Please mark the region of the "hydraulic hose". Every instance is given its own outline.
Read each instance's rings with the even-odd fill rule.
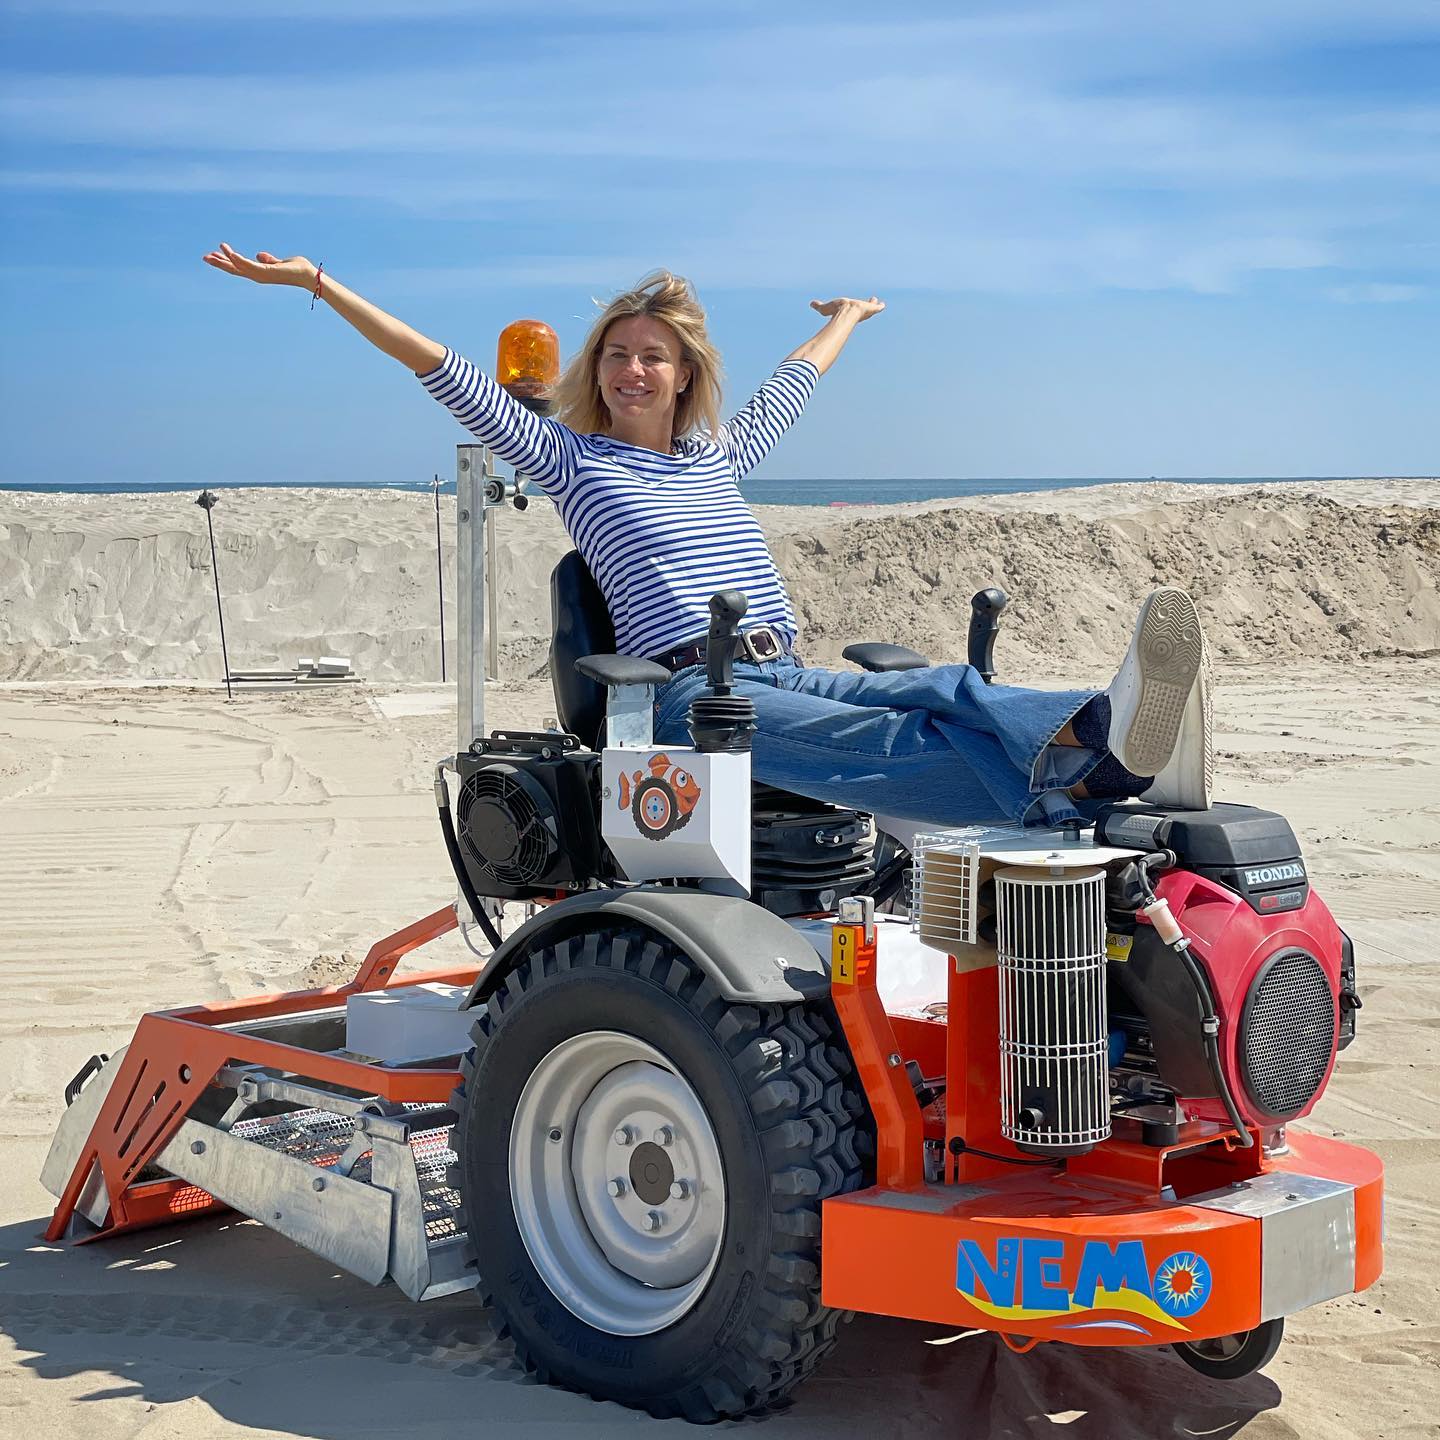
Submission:
[[[462,895],[483,934],[494,950],[498,950],[503,943],[501,935],[485,910],[480,898],[475,890],[463,861],[452,819],[448,789],[444,777],[445,761],[436,766],[434,787],[440,823],[447,851]]]
[[[1205,1048],[1211,1075],[1230,1121],[1236,1131],[1242,1148],[1250,1148],[1254,1141],[1240,1115],[1223,1070],[1218,1044],[1219,1020],[1214,1011],[1208,983],[1186,944],[1183,949],[1173,946],[1190,976],[1203,1011],[1201,1022]]]
[[[1180,931],[1167,903],[1157,897],[1149,877],[1151,868],[1172,868],[1179,858],[1170,850],[1159,850],[1143,856],[1136,864],[1141,887],[1147,903],[1144,909],[1162,940],[1177,954],[1191,981],[1201,1010],[1201,1026],[1204,1046],[1211,1078],[1242,1148],[1252,1148],[1254,1141],[1240,1114],[1223,1068],[1218,1043],[1220,1024],[1207,978],[1190,951],[1190,942]]]

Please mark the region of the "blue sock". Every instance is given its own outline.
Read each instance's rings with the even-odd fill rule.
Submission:
[[[1153,784],[1154,776],[1138,776],[1126,769],[1112,754],[1106,753],[1095,768],[1085,777],[1083,782],[1089,795],[1097,799],[1113,799],[1138,797]]]
[[[1071,721],[1071,727],[1078,743],[1083,747],[1099,751],[1106,751],[1109,747],[1109,730],[1111,719],[1111,706],[1107,695],[1102,693],[1094,696],[1078,711]]]
[[[1138,776],[1126,769],[1108,749],[1111,708],[1108,696],[1099,694],[1090,699],[1072,719],[1071,726],[1077,741],[1086,748],[1103,752],[1103,758],[1085,779],[1084,784],[1091,797],[1107,799],[1139,797],[1153,782],[1154,777]]]

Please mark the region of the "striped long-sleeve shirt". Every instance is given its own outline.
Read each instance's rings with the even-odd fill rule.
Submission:
[[[793,606],[756,520],[740,494],[738,482],[759,463],[801,413],[820,372],[809,361],[786,361],[717,435],[700,434],[676,440],[674,454],[665,455],[600,434],[579,434],[555,420],[535,416],[465,358],[448,350],[440,366],[419,378],[429,393],[448,407],[466,428],[555,501],[563,524],[598,582],[613,620],[618,653],[652,657],[703,636],[709,624],[708,600],[716,591],[734,587],[749,598],[746,625],[770,624],[793,641],[797,630]]]

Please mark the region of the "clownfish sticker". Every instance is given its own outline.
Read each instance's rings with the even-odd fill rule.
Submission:
[[[649,758],[648,773],[640,770],[620,774],[618,803],[621,810],[629,809],[640,833],[648,838],[662,840],[688,822],[703,792],[692,774],[672,763],[666,754],[660,753]]]

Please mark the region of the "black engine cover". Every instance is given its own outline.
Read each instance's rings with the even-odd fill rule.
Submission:
[[[1117,804],[1102,807],[1096,818],[1096,834],[1112,844],[1173,850],[1182,866],[1240,894],[1255,912],[1268,915],[1302,909],[1309,894],[1308,876],[1298,841],[1288,821],[1276,813],[1238,804],[1218,804],[1205,811],[1176,811],[1147,805]]]
[[[874,831],[869,815],[757,784],[752,796],[752,900],[780,916],[815,914],[832,909],[840,897],[867,892],[875,878]]]

